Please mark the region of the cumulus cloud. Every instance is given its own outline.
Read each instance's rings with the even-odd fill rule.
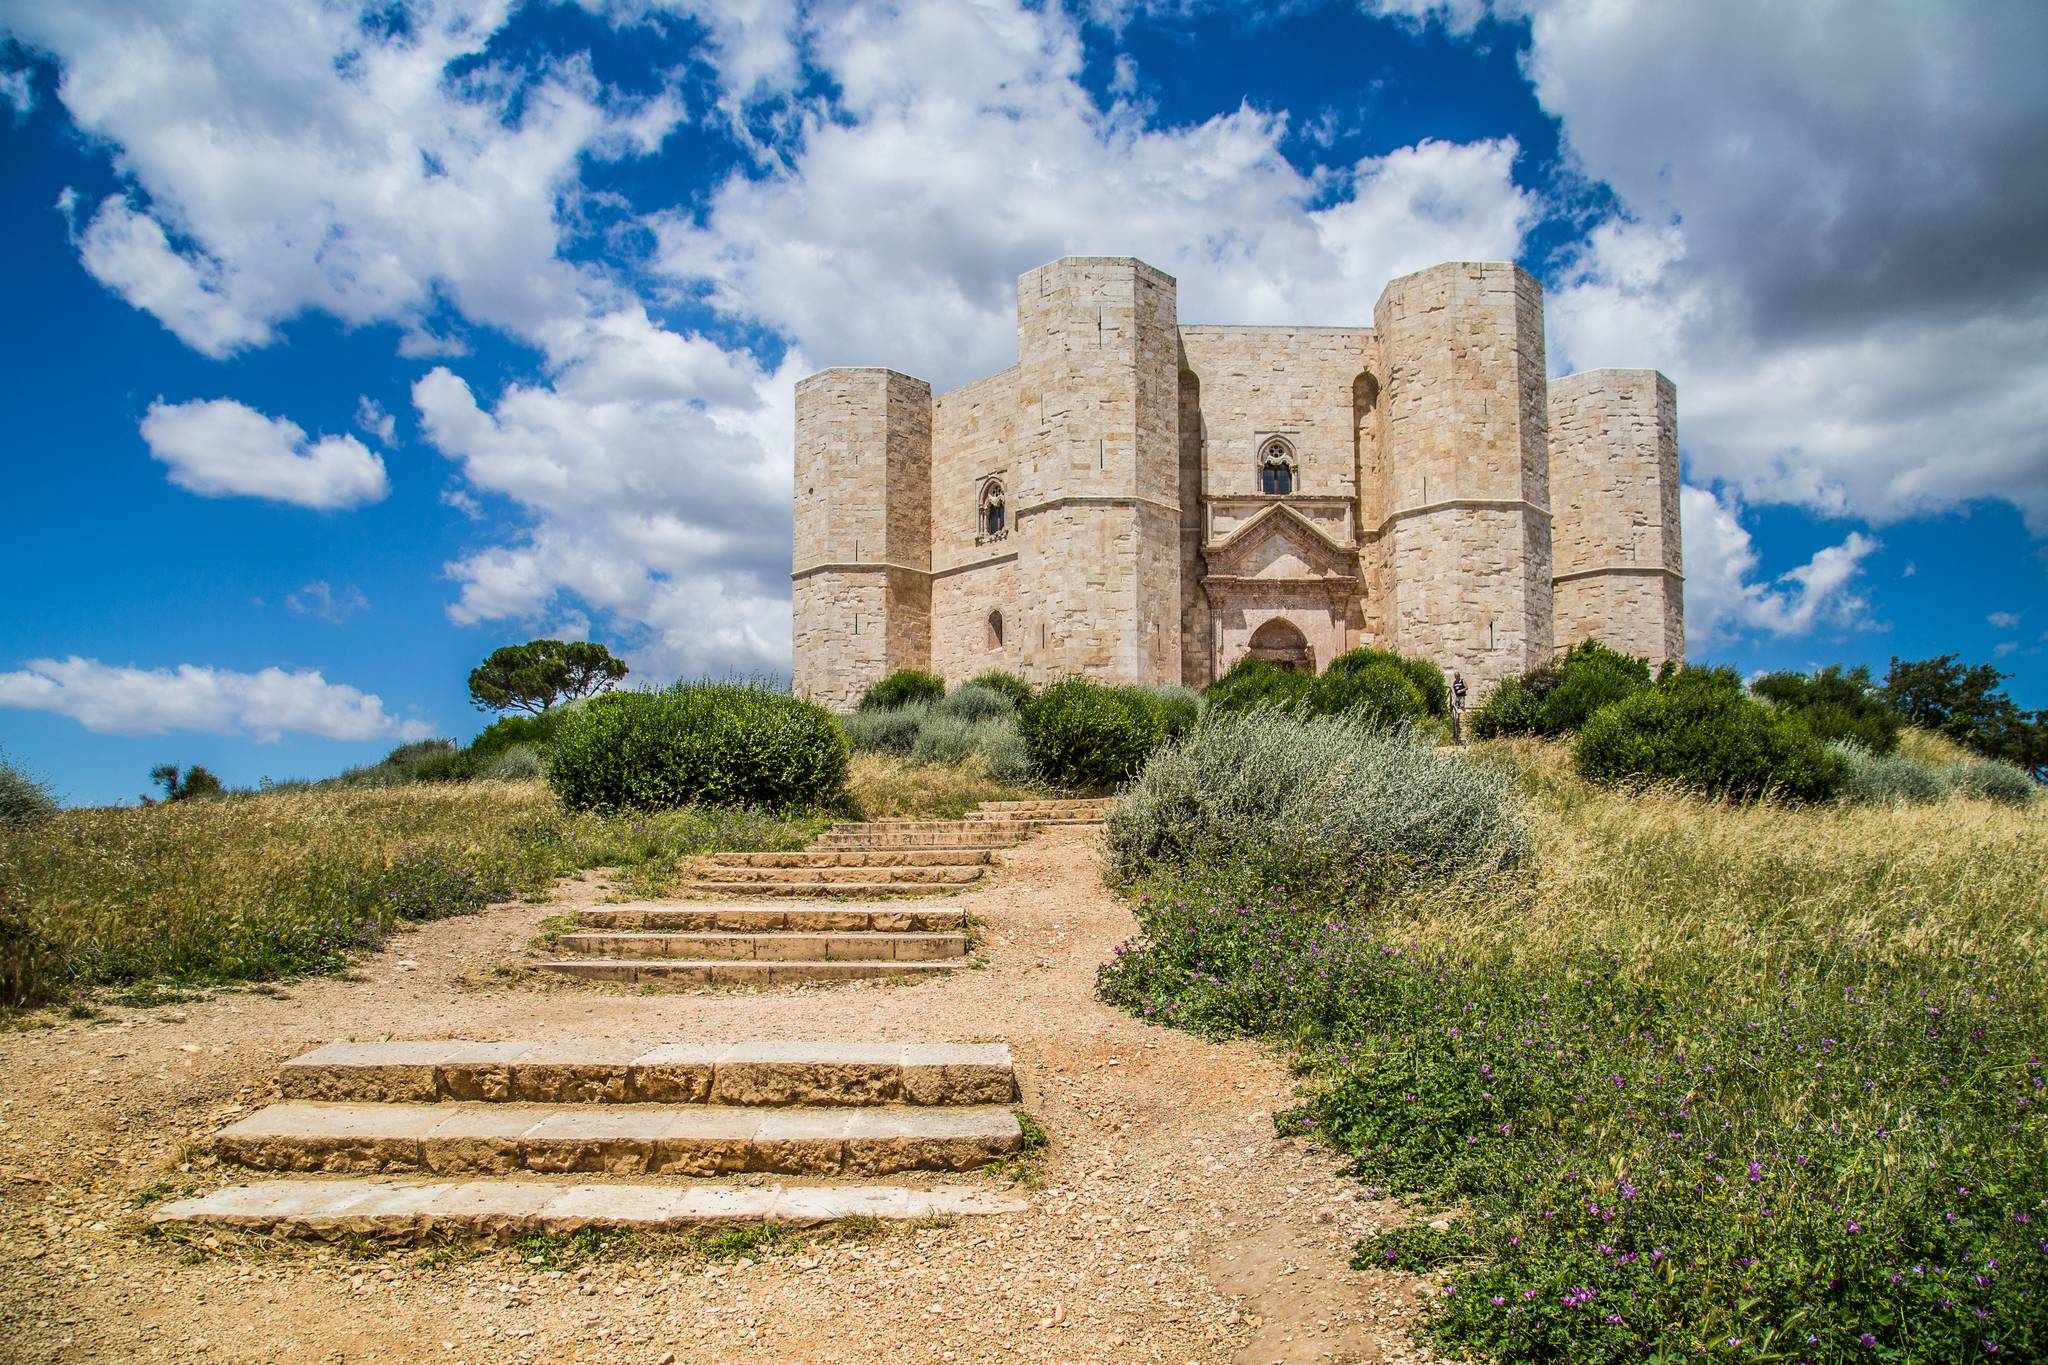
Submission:
[[[271,418],[235,401],[223,399],[170,404],[158,400],[149,407],[139,427],[153,457],[168,466],[172,483],[204,496],[246,495],[318,509],[341,509],[377,502],[390,492],[383,461],[352,436],[327,436],[310,443],[304,429],[285,418]]]
[[[2019,625],[2022,613],[1999,611],[1988,614],[1986,618],[1988,624],[1998,629],[2014,629]]]
[[[286,605],[294,612],[338,624],[355,614],[368,609],[369,601],[359,588],[347,586],[337,589],[325,580],[316,580],[306,584],[286,596]]]
[[[1760,557],[1749,530],[1742,525],[1740,502],[1688,484],[1681,491],[1686,616],[1689,653],[1752,632],[1782,637],[1806,635],[1821,626],[1849,628],[1867,624],[1868,602],[1855,588],[1865,559],[1880,546],[1878,541],[1860,532],[1851,532],[1841,543],[1821,549],[1806,562],[1768,581],[1755,579]]]
[[[579,295],[602,282],[558,257],[560,199],[575,185],[583,158],[644,152],[683,116],[672,96],[636,102],[606,97],[583,64],[560,61],[526,73],[486,59],[485,46],[507,18],[511,0],[422,0],[398,10],[247,0],[165,7],[106,0],[13,6],[7,25],[20,40],[53,54],[64,68],[59,97],[80,129],[117,147],[115,166],[134,191],[105,198],[79,236],[81,263],[101,281],[205,355],[222,356],[270,341],[280,320],[317,309],[353,324],[393,319],[421,330],[443,298],[470,321],[523,335],[579,307]]]
[[[420,739],[432,736],[431,725],[386,714],[381,698],[344,684],[328,683],[318,670],[288,671],[274,667],[248,673],[187,664],[173,669],[109,665],[75,655],[65,660],[35,659],[18,671],[0,673],[0,706],[62,714],[99,733],[160,734],[176,730],[249,735],[269,743],[288,733],[355,741],[384,738]]]
[[[367,395],[360,395],[355,420],[358,428],[375,437],[382,443],[389,444],[395,435],[395,418],[378,403]]]
[[[819,17],[806,50],[839,94],[801,107],[799,132],[780,166],[764,176],[734,171],[713,194],[708,212],[655,214],[659,268],[734,317],[765,324],[791,337],[819,364],[890,364],[948,386],[1014,361],[1014,280],[1023,271],[1066,254],[1137,255],[1179,277],[1181,317],[1214,322],[1365,322],[1387,278],[1446,259],[1513,259],[1539,206],[1512,181],[1513,141],[1421,144],[1307,176],[1280,154],[1288,116],[1247,106],[1190,127],[1154,126],[1148,110],[1119,100],[1102,110],[1081,82],[1081,36],[1057,7],[859,5]]]
[[[1613,189],[1624,211],[1600,227],[1549,301],[1554,360],[1566,368],[1653,364],[1672,374],[1680,390],[1681,434],[1692,476],[1764,500],[1883,522],[1989,497],[2014,502],[2036,533],[2048,533],[2048,255],[2048,178],[2015,170],[2048,160],[2048,84],[2038,80],[2038,53],[2048,49],[2048,7],[1990,3],[1951,12],[1897,0],[1825,0],[1791,7],[1758,0],[1699,7],[1640,0],[1542,5],[1506,0],[1531,21],[1526,70],[1583,174]]]
[[[4,102],[11,109],[13,121],[18,122],[33,110],[36,98],[30,71],[23,68],[0,70],[0,102]]]

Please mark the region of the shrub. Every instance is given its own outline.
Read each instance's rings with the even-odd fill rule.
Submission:
[[[860,710],[839,719],[855,748],[862,751],[910,754],[923,726],[934,712],[930,703],[916,702],[893,708]]]
[[[1033,775],[1031,755],[1015,721],[1002,724],[983,722],[984,729],[977,742],[986,763],[989,776],[999,781],[1010,782],[1025,782]]]
[[[1069,678],[1051,685],[1022,707],[1016,727],[1031,757],[1034,771],[1056,785],[1075,787],[1104,787],[1127,779],[1166,738],[1170,719],[1167,706],[1155,695],[1136,687],[1106,687],[1081,678]]]
[[[971,680],[973,685],[990,688],[1002,692],[1012,699],[1013,708],[1020,707],[1034,695],[1034,690],[1029,683],[1014,674],[999,670],[988,670]]]
[[[1949,785],[1956,794],[2007,804],[2023,806],[2031,802],[2039,792],[2037,786],[2024,770],[2014,764],[1979,758],[1957,764],[1945,770]]]
[[[1828,751],[1842,762],[1844,774],[1840,794],[1843,800],[1864,804],[1881,805],[1932,804],[1947,799],[1949,784],[1943,769],[1901,754],[1876,754],[1858,744],[1838,738],[1827,743]]]
[[[1440,718],[1448,716],[1449,690],[1442,670],[1428,659],[1404,657],[1392,651],[1361,648],[1341,654],[1331,661],[1321,678],[1385,667],[1401,672],[1414,687],[1428,715]]]
[[[1510,779],[1495,769],[1432,751],[1406,732],[1381,730],[1354,715],[1305,718],[1270,709],[1211,717],[1177,743],[1155,754],[1109,815],[1108,836],[1112,873],[1123,880],[1190,869],[1220,869],[1249,876],[1255,884],[1350,904],[1370,903],[1396,887],[1474,867],[1495,867],[1520,859],[1526,834],[1510,800]]]
[[[1811,802],[1831,797],[1843,781],[1844,762],[1828,752],[1797,717],[1765,706],[1746,695],[1738,676],[1728,669],[1684,668],[1670,671],[1654,685],[1601,709],[1583,726],[1573,756],[1582,776],[1608,782],[1639,778],[1673,781],[1706,793],[1744,801],[1770,795]]]
[[[12,823],[43,819],[58,812],[59,805],[48,784],[0,753],[0,824]]]
[[[946,690],[943,680],[932,673],[914,669],[903,669],[892,673],[868,688],[858,704],[858,710],[890,709],[918,702],[936,704],[945,698]]]
[[[1428,713],[1427,702],[1406,669],[1383,658],[1342,669],[1335,664],[1312,682],[1307,694],[1306,708],[1309,715],[1348,715],[1369,726],[1383,729],[1411,724]]]
[[[910,756],[921,762],[938,763],[957,763],[977,751],[977,722],[962,716],[933,711],[926,716],[920,726],[910,749]]]
[[[660,809],[698,802],[779,807],[826,804],[841,792],[847,770],[849,743],[837,720],[821,707],[754,683],[682,683],[660,692],[606,694],[564,719],[547,779],[567,807],[581,810]]]
[[[1751,692],[1799,716],[1821,741],[1847,740],[1876,756],[1896,752],[1901,721],[1885,702],[1881,691],[1872,681],[1866,667],[1845,671],[1837,664],[1814,673],[1782,672],[1765,675],[1749,685]]]
[[[1590,639],[1570,648],[1564,656],[1514,679],[1504,680],[1471,718],[1474,734],[1483,739],[1522,734],[1555,736],[1580,730],[1602,708],[1651,685],[1651,675],[1647,660],[1621,653]]]
[[[480,758],[491,758],[520,745],[543,751],[551,748],[564,717],[577,709],[577,704],[570,703],[568,709],[553,709],[538,715],[506,714],[495,721],[471,741],[468,751]]]
[[[1214,713],[1241,712],[1263,707],[1289,707],[1304,701],[1313,681],[1311,675],[1283,668],[1269,661],[1247,656],[1236,663],[1229,671],[1209,685],[1202,695],[1207,708]]]
[[[481,761],[476,776],[496,780],[529,780],[544,776],[546,764],[542,751],[531,745],[516,745]]]
[[[937,705],[936,714],[971,721],[1011,718],[1019,705],[1008,692],[995,688],[969,682],[956,689]]]
[[[1178,737],[1197,724],[1202,713],[1201,697],[1192,689],[1181,685],[1164,685],[1143,689],[1154,698],[1160,709],[1166,739],[1170,740]]]

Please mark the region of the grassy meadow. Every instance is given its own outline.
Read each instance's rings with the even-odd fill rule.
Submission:
[[[1512,1361],[1927,1361],[2048,1358],[2048,933],[2048,801],[2020,808],[1961,798],[1924,806],[1722,804],[1672,790],[1596,788],[1574,775],[1564,746],[1525,741],[1479,746],[1473,761],[1509,771],[1527,845],[1511,860],[1352,901],[1296,894],[1231,857],[1190,860],[1139,881],[1141,934],[1102,972],[1105,997],[1148,1018],[1215,1036],[1264,1036],[1293,1047],[1302,1070],[1302,1103],[1277,1118],[1282,1132],[1318,1136],[1347,1152],[1367,1185],[1412,1198],[1429,1219],[1361,1245],[1358,1264],[1445,1270],[1447,1280],[1422,1329],[1435,1346],[1466,1359]]]
[[[980,801],[1022,794],[1025,788],[991,780],[978,765],[923,765],[890,755],[856,755],[842,805],[831,810],[691,806],[662,813],[570,813],[540,780],[308,788],[144,807],[64,811],[43,820],[0,824],[0,1005],[60,1001],[100,988],[212,985],[334,971],[406,925],[479,910],[490,903],[544,893],[556,879],[596,865],[617,869],[627,894],[656,897],[671,890],[682,858],[718,851],[800,849],[832,820],[855,815],[955,816]]]

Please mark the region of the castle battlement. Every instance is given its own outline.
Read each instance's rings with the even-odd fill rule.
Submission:
[[[794,683],[799,693],[842,708],[895,668],[927,668],[955,683],[994,667],[1040,682],[1075,672],[1108,681],[1203,686],[1248,653],[1315,670],[1355,646],[1387,647],[1462,671],[1478,692],[1589,636],[1656,662],[1684,655],[1675,387],[1655,370],[1602,370],[1546,381],[1540,285],[1510,263],[1445,263],[1389,283],[1368,327],[1181,325],[1174,278],[1132,258],[1065,257],[1019,278],[1017,365],[935,396],[926,382],[888,369],[827,369],[796,388]]]

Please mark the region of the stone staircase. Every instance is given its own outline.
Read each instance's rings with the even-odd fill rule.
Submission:
[[[989,802],[960,820],[841,822],[802,852],[719,854],[710,858],[689,893],[723,898],[595,908],[578,913],[578,930],[555,941],[560,956],[538,964],[541,968],[585,979],[637,985],[780,985],[884,977],[918,977],[955,969],[967,962],[966,914],[958,907],[876,898],[938,895],[970,888],[994,867],[996,851],[1019,844],[1042,827],[1099,825],[1107,808],[1107,799]],[[802,900],[813,904],[783,907],[761,901]]]
[[[645,1043],[583,1039],[544,1043],[447,1040],[332,1044],[283,1065],[280,1101],[225,1128],[214,1138],[214,1154],[226,1165],[293,1177],[245,1183],[161,1207],[153,1222],[324,1238],[356,1236],[403,1241],[438,1235],[498,1240],[591,1227],[669,1228],[761,1222],[808,1225],[850,1216],[913,1218],[1020,1211],[1023,1202],[969,1185],[822,1183],[918,1172],[970,1172],[1022,1149],[1013,1062],[1005,1044]],[[763,1182],[763,1176],[806,1176],[808,1183]]]

